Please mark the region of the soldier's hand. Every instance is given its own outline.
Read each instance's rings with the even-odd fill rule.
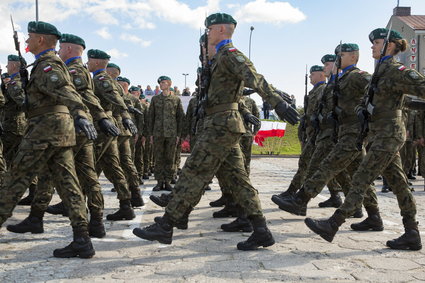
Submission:
[[[89,140],[93,140],[97,138],[97,132],[94,126],[90,121],[85,118],[81,117],[79,117],[75,120],[75,124],[77,132],[84,132],[84,133]]]
[[[252,94],[256,92],[255,90],[246,88],[243,90],[243,96],[247,96]]]
[[[124,118],[122,121],[123,124],[126,129],[128,129],[131,133],[133,135],[137,134],[138,131],[137,128],[132,120],[128,118]]]
[[[255,116],[250,113],[248,113],[244,115],[244,119],[245,123],[249,123],[253,125],[255,126],[253,127],[258,127],[260,126],[261,128],[261,121]]]
[[[275,90],[278,95],[279,93],[279,95],[284,101],[288,103],[292,103],[292,99],[291,99],[290,95],[280,90],[276,89]]]
[[[132,106],[128,106],[128,110],[130,113],[139,115],[143,116],[143,113],[138,109]]]
[[[118,128],[108,119],[106,118],[104,118],[100,120],[99,119],[98,124],[100,129],[107,135],[114,136],[112,137],[119,136],[120,132]]]
[[[276,114],[283,120],[285,120],[291,124],[294,125],[299,121],[299,113],[287,103],[284,101],[283,101],[276,105],[275,110]]]

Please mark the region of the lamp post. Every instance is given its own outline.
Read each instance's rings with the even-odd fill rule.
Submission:
[[[185,77],[185,90],[187,86],[186,83],[186,77],[190,74],[186,73],[181,74]]]
[[[251,43],[252,33],[254,29],[253,25],[252,27],[251,25],[250,30],[249,45],[249,60],[251,57]]]

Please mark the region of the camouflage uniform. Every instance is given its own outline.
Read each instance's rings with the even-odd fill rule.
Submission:
[[[145,117],[145,126],[146,124],[145,130],[146,128],[144,135],[146,139],[145,144],[143,156],[144,170],[144,174],[148,174],[152,173],[152,147],[153,147],[148,138],[149,138],[149,132],[148,134],[149,128],[149,118],[148,120],[149,115],[149,111],[150,105],[146,104],[146,108],[144,114],[146,114]]]
[[[387,180],[397,198],[404,224],[415,222],[416,208],[415,200],[408,186],[407,179],[402,167],[399,151],[403,144],[406,137],[406,129],[404,126],[401,112],[404,94],[408,93],[422,97],[425,97],[425,78],[420,74],[414,70],[407,69],[399,63],[393,58],[389,58],[381,63],[377,73],[379,79],[376,91],[372,102],[375,106],[371,119],[369,129],[368,140],[370,144],[370,148],[353,177],[353,187],[349,192],[343,204],[337,211],[341,214],[346,217],[361,205],[363,199],[370,189],[369,184],[373,182],[381,173]]]
[[[131,144],[133,162],[140,180],[143,174],[143,146],[142,142],[144,127],[145,114],[139,115],[141,114],[132,114],[131,116],[137,127],[138,131],[137,135],[133,138],[130,139],[130,146]],[[135,97],[129,93],[130,97],[129,98],[136,109],[143,113],[145,108],[138,98]]]
[[[190,99],[186,113],[185,118],[185,124],[183,132],[183,137],[185,137],[189,136],[190,146],[191,152],[194,147],[196,142],[196,133],[193,132],[195,127],[197,126],[196,117],[196,110],[198,105],[198,101],[197,96],[194,96],[194,97]]]
[[[180,98],[171,94],[167,96],[161,94],[153,97],[149,109],[149,133],[154,139],[153,144],[155,155],[155,179],[159,182],[170,182],[173,177],[173,170],[176,146],[176,140],[181,136],[183,124],[184,112]]]
[[[406,110],[402,112],[404,112],[406,116],[405,122],[406,132],[406,140],[404,146],[400,150],[400,154],[402,162],[403,168],[406,174],[409,174],[413,168],[415,163],[415,147],[413,143],[414,138],[415,134],[415,125],[416,111],[412,110]]]
[[[2,137],[0,140],[0,186],[3,182],[3,179],[6,172],[6,165],[5,161],[3,157],[3,146]],[[0,107],[2,107],[5,103],[5,99],[2,91],[0,89]]]
[[[74,232],[87,233],[87,214],[83,197],[75,171],[72,147],[76,144],[74,122],[69,113],[70,111],[79,116],[85,118],[86,108],[74,87],[67,69],[63,62],[55,55],[54,51],[47,50],[36,58],[27,87],[28,95],[28,100],[26,104],[28,108],[28,125],[17,153],[6,176],[3,188],[0,192],[0,225],[10,217],[18,201],[34,177],[42,172],[49,171],[50,176],[54,176],[59,194],[69,210],[69,216]]]
[[[95,142],[96,161],[96,170],[99,176],[102,170],[106,177],[114,186],[117,191],[118,199],[121,201],[130,200],[131,197],[126,178],[120,164],[120,160],[117,141],[117,137],[111,137],[99,131],[99,135]],[[116,113],[121,113],[123,117],[130,118],[125,104],[113,79],[107,74],[105,70],[101,70],[95,72],[93,80],[94,82],[94,89],[95,95],[99,98],[101,105],[110,119],[116,122],[116,124],[120,130],[124,126],[119,127],[118,125],[122,124],[121,119],[118,115],[118,121],[113,119],[112,112],[114,109]]]
[[[252,146],[254,135],[253,131],[252,130],[252,125],[245,122],[244,122],[246,133],[243,134],[240,140],[240,144],[242,152],[243,152],[245,163],[245,168],[249,176],[250,172],[250,166],[251,158]],[[255,102],[252,98],[245,96],[241,97],[241,102],[243,102],[251,114],[258,118],[260,117],[258,108]]]
[[[211,81],[208,91],[208,99],[202,134],[197,137],[197,142],[191,154],[186,161],[176,185],[174,189],[175,195],[166,207],[166,213],[172,222],[185,218],[199,201],[205,188],[219,169],[228,173],[234,197],[248,215],[252,217],[263,217],[257,191],[251,184],[244,166],[243,155],[240,148],[239,142],[241,135],[246,131],[238,109],[238,103],[245,85],[254,89],[274,106],[283,100],[266,81],[261,75],[257,74],[251,62],[240,52],[233,47],[232,43],[227,43],[220,48],[212,60],[211,71]]]

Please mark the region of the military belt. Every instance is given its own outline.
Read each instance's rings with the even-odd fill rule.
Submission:
[[[239,108],[239,107],[238,103],[227,103],[225,104],[219,104],[205,109],[205,113],[208,115],[211,115],[220,112],[222,112],[230,110],[238,110]]]
[[[384,119],[388,119],[401,118],[402,116],[402,112],[399,108],[399,110],[393,110],[378,112],[374,111],[376,112],[372,115],[371,116],[371,120],[372,122],[377,120]]]
[[[64,113],[69,114],[69,108],[63,105],[55,105],[51,106],[46,106],[34,109],[28,112],[28,119],[29,119],[42,115],[56,113]]]

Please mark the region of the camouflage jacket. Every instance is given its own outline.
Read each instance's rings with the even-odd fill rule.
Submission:
[[[76,116],[87,118],[86,113],[88,110],[82,101],[73,84],[68,70],[64,63],[59,59],[53,51],[48,51],[40,56],[34,63],[26,90],[27,90],[28,101],[26,106],[28,110],[28,124],[21,144],[21,148],[33,149],[38,150],[47,148],[48,146],[63,147],[74,146],[76,143],[74,122],[69,112],[73,113]],[[67,112],[66,108],[70,109]]]
[[[316,114],[319,120],[320,130],[316,137],[316,142],[328,138],[335,136],[335,130],[332,118],[331,116],[334,108],[334,99],[333,95],[334,81],[330,79],[324,87],[322,92],[318,98],[319,101],[317,107]]]
[[[234,48],[232,43],[228,43],[221,47],[212,59],[211,70],[211,78],[208,90],[208,99],[206,109],[207,110],[222,104],[238,103],[240,101],[244,87],[249,87],[256,91],[257,93],[274,107],[283,100],[275,91],[275,89],[267,82],[263,76],[257,73],[251,61],[238,50]],[[206,116],[203,123],[203,127],[207,128],[211,126],[225,127],[228,131],[235,133],[245,133],[245,126],[241,118],[239,110],[228,110],[219,112]]]
[[[241,101],[246,108],[250,113],[258,118],[260,117],[259,111],[257,106],[255,102],[252,98],[246,96],[242,96],[241,99]],[[253,134],[253,128],[251,124],[244,122],[246,133],[245,132],[244,136],[252,136]]]
[[[137,127],[138,131],[138,135],[143,135],[144,125],[144,115],[146,114],[139,115],[141,114],[136,114],[130,113],[132,119],[135,123]],[[132,94],[128,93],[124,95],[131,101],[133,107],[137,109],[141,112],[143,113],[144,111],[142,104],[139,99],[133,96]],[[126,98],[125,101],[127,100]]]
[[[365,90],[371,78],[370,74],[355,67],[353,67],[345,72],[339,79],[340,94],[337,99],[337,107],[342,110],[342,113],[338,113],[338,124],[339,122],[338,136],[341,137],[347,134],[358,134],[360,129],[360,123],[354,108],[361,102],[364,96]]]
[[[4,95],[5,103],[3,109],[2,120],[2,124],[5,132],[10,132],[21,137],[24,133],[27,125],[27,120],[25,114],[23,105],[25,101],[25,93],[22,87],[21,80],[19,73],[12,75],[11,79],[6,85],[6,91]]]
[[[182,133],[183,124],[184,120],[184,112],[182,104],[180,98],[174,95],[170,94],[166,96],[162,94],[160,94],[153,97],[150,104],[149,109],[149,132],[151,136],[158,137],[180,137]]]
[[[142,136],[147,137],[149,136],[148,130],[149,128],[148,124],[149,120],[148,118],[149,108],[148,104],[145,102],[141,102],[141,104],[143,115],[143,125]]]
[[[189,135],[193,135],[193,130],[196,125],[196,109],[198,105],[198,101],[197,96],[195,96],[190,99],[187,109],[185,117],[185,122],[182,136],[185,137]]]
[[[321,95],[325,87],[325,83],[319,83],[321,84],[316,84],[313,88],[308,94],[307,99],[308,103],[307,104],[307,108],[305,114],[305,123],[306,127],[305,128],[306,134],[308,139],[313,136],[316,130],[315,130],[311,121],[312,117],[314,116],[317,111],[318,107],[318,105],[320,102]]]
[[[425,77],[415,70],[410,69],[397,62],[393,57],[382,62],[377,72],[378,79],[377,89],[375,92],[372,103],[375,107],[371,116],[371,121],[369,125],[370,129],[369,137],[371,141],[378,142],[383,151],[392,149],[388,147],[395,147],[392,143],[385,142],[389,137],[404,142],[406,137],[406,129],[403,122],[401,111],[405,94],[409,94],[424,98],[425,96]],[[364,99],[359,107],[366,107]]]

